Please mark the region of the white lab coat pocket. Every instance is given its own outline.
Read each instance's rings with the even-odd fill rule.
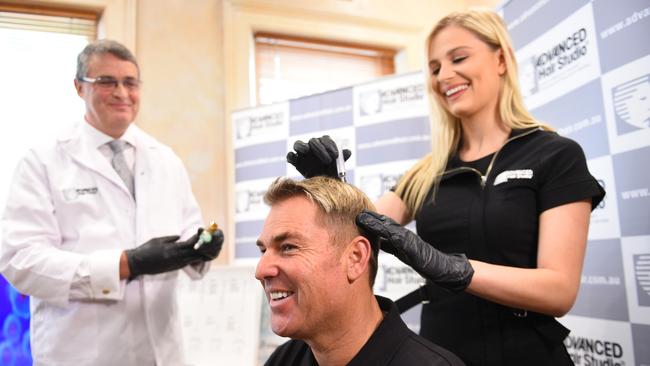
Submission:
[[[49,303],[32,299],[38,302],[31,319],[33,323],[31,336],[34,364],[59,365],[83,365],[88,364],[98,357],[98,346],[96,341],[99,332],[97,315],[94,307],[86,306],[79,302],[70,302],[66,308],[56,306]]]

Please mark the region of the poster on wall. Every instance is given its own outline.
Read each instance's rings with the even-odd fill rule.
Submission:
[[[235,149],[235,261],[241,263],[253,263],[259,255],[255,242],[262,228],[268,209],[263,201],[263,194],[270,183],[276,178],[282,176],[299,178],[301,174],[291,165],[286,163],[285,157],[297,140],[308,142],[310,138],[328,135],[342,148],[352,150],[352,155],[345,165],[347,181],[359,187],[374,200],[394,186],[403,173],[430,150],[430,137],[425,87],[422,72],[382,78],[376,81],[294,99],[286,102],[238,111],[232,115],[234,145]]]
[[[600,69],[592,5],[588,3],[528,44],[516,50],[516,56],[519,64],[521,91],[526,100],[527,106],[532,109],[562,95],[599,77]]]
[[[604,365],[620,366],[629,365],[635,365],[633,343],[629,323],[574,316],[566,316],[559,321],[572,331],[563,342],[572,360],[576,366]]]
[[[515,0],[504,3],[502,11],[514,40],[520,71],[520,82],[525,101],[536,117],[556,127],[559,133],[578,142],[586,155],[591,173],[607,191],[607,196],[592,212],[585,260],[578,297],[569,315],[560,320],[573,331],[564,342],[576,365],[647,365],[650,358],[647,345],[649,341],[650,303],[645,301],[650,288],[650,209],[650,173],[645,166],[650,149],[650,46],[644,40],[650,32],[650,4],[644,0],[617,2],[602,0],[565,2],[550,0]]]
[[[263,292],[259,282],[255,280],[253,267],[214,267],[199,281],[191,280],[183,271],[179,275],[177,294],[180,318],[182,323],[183,345],[186,366],[231,365],[256,365],[259,340],[260,310],[262,303]]]

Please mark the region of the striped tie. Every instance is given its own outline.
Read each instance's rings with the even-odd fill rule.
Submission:
[[[134,183],[134,178],[132,173],[126,161],[124,156],[123,151],[126,148],[127,142],[120,140],[114,140],[108,143],[113,153],[113,157],[111,161],[113,167],[123,181],[133,197],[135,198]]]

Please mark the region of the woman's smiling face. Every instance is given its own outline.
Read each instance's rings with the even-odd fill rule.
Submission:
[[[506,68],[501,49],[495,49],[480,39],[472,32],[460,26],[451,25],[442,29],[432,38],[429,50],[429,69],[433,93],[445,109],[462,120],[491,109],[496,114],[503,81],[501,77],[505,74]]]

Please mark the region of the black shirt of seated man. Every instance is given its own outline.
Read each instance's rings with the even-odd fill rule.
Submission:
[[[394,303],[389,299],[379,296],[375,296],[382,311],[385,315],[378,327],[361,349],[350,362],[348,366],[443,366],[450,366],[465,365],[460,359],[445,349],[436,345],[412,332],[402,320]],[[290,340],[277,348],[266,362],[264,366],[317,366],[318,364],[309,346],[303,340]]]

